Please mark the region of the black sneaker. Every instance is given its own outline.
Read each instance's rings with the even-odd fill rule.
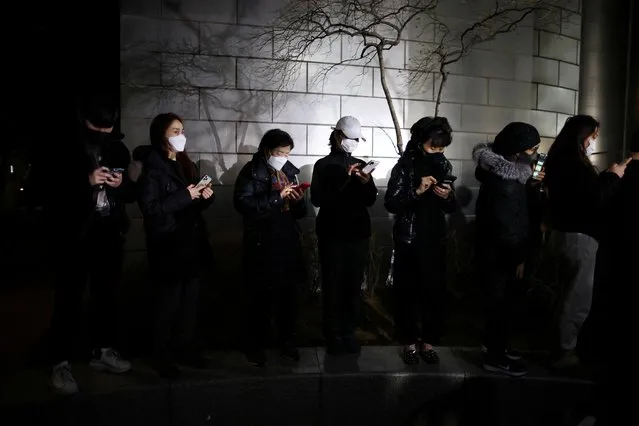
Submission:
[[[505,354],[500,356],[495,356],[485,355],[485,359],[483,365],[484,370],[491,372],[499,373],[514,377],[520,377],[527,374],[527,370],[521,362],[509,359]]]
[[[264,350],[249,350],[244,353],[246,360],[251,364],[256,367],[265,367],[267,360],[266,354]]]
[[[291,344],[285,344],[280,347],[280,356],[290,361],[298,362],[300,360],[300,356],[299,351],[296,347]]]
[[[510,359],[516,361],[521,360],[523,356],[522,357],[522,353],[516,350],[512,349],[507,349],[506,352],[506,356]]]
[[[346,352],[353,354],[360,353],[361,351],[361,346],[355,335],[347,335],[349,336],[344,336],[342,339],[343,345]]]
[[[516,350],[511,349],[507,349],[506,351],[506,355],[509,359],[514,360],[521,360],[523,356],[521,352]],[[484,345],[482,345],[482,351],[485,355],[487,352],[487,347]]]

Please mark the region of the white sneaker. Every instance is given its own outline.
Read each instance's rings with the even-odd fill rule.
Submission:
[[[71,368],[66,360],[65,361],[53,367],[52,375],[50,381],[52,388],[58,393],[64,395],[70,395],[78,392],[78,386],[71,372]]]
[[[104,348],[100,350],[100,357],[92,359],[89,364],[92,369],[99,371],[105,371],[113,373],[125,373],[132,369],[130,362],[122,358],[118,352],[111,348]]]

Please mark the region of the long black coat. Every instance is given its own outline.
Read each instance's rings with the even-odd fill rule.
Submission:
[[[288,211],[281,211],[284,203],[279,190],[273,188],[272,178],[265,157],[258,152],[241,170],[235,183],[233,201],[235,209],[243,216],[243,238],[245,279],[252,281],[269,282],[287,279],[298,283],[304,280],[304,262],[301,243],[301,234],[297,221],[305,216],[307,211],[305,200],[290,202]],[[301,171],[288,161],[281,170],[291,183]]]
[[[203,258],[203,253],[209,249],[205,224],[201,212],[213,203],[215,195],[206,200],[202,199],[192,200],[187,187],[191,184],[196,184],[198,179],[189,179],[177,171],[177,165],[154,149],[149,147],[142,156],[143,170],[138,180],[139,192],[139,204],[144,220],[144,226],[147,238],[147,251],[152,275],[159,276],[168,279],[198,275],[197,267]]]

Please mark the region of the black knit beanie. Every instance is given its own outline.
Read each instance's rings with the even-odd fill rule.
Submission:
[[[495,137],[493,147],[493,152],[506,157],[520,153],[532,148],[540,143],[540,136],[536,128],[528,123],[518,122],[511,122]]]

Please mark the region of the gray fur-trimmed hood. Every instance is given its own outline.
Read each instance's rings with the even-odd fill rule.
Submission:
[[[502,156],[494,153],[492,149],[492,144],[481,143],[474,147],[472,155],[473,159],[477,164],[479,168],[487,172],[495,175],[505,180],[514,180],[524,185],[532,177],[532,168],[526,164],[514,162],[508,160]]]

